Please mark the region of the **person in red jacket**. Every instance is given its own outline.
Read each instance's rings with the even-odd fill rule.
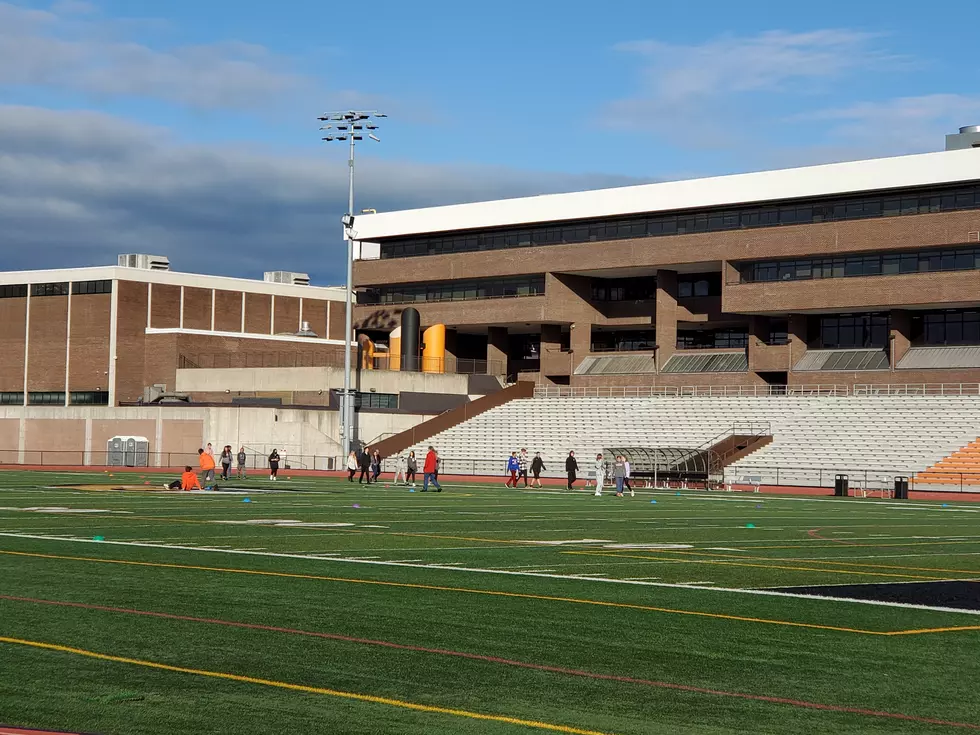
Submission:
[[[423,487],[422,492],[427,492],[430,480],[438,492],[441,492],[442,489],[438,482],[436,475],[438,468],[438,455],[432,446],[429,446],[425,459],[423,467]]]

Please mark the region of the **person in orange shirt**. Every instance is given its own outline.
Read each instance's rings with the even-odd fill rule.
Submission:
[[[164,484],[164,489],[176,490],[181,489],[187,491],[194,489],[202,489],[197,476],[190,466],[186,466],[180,480],[176,480],[169,484]]]
[[[200,468],[204,474],[204,489],[209,490],[213,488],[215,480],[215,459],[202,448],[199,451],[199,460]]]

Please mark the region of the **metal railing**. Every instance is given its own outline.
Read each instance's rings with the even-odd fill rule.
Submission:
[[[279,352],[179,354],[177,369],[279,368],[312,367],[343,368],[344,364],[343,348],[333,352]],[[454,374],[502,375],[504,370],[503,362],[477,359],[420,357],[413,361],[397,356],[380,354],[370,357],[372,370],[401,370],[419,372]],[[360,360],[354,359],[355,367]]]
[[[892,396],[937,396],[980,395],[980,383],[938,383],[936,384],[889,384],[885,385],[865,384],[857,384],[852,387],[852,394],[856,396],[881,395]]]
[[[860,397],[883,396],[980,396],[980,383],[931,384],[857,384],[853,386],[825,384],[802,385],[712,386],[536,386],[534,398],[572,397],[577,398],[627,398],[650,397],[766,397],[781,396],[800,397],[823,396],[851,396]]]
[[[782,386],[763,385],[761,386],[536,386],[535,391],[535,398],[580,397],[606,398],[667,397],[677,396],[696,397],[756,397],[779,396],[805,396],[824,395],[837,396],[848,395],[848,387],[844,385],[816,385]]]
[[[758,478],[760,484],[775,487],[809,487],[832,488],[836,475],[847,475],[852,489],[877,491],[892,489],[896,477],[908,477],[913,490],[952,493],[980,493],[980,472],[943,472],[944,479],[931,479],[927,473],[918,473],[907,468],[898,468],[887,470],[849,467],[761,466],[737,464],[714,475],[714,480],[723,484],[738,484],[746,477]],[[134,467],[109,465],[109,451],[61,450],[13,450],[0,450],[0,465],[81,468],[88,467],[94,470],[171,470],[178,473],[185,465],[198,469],[198,454],[183,452],[151,452],[145,455],[148,464]],[[442,456],[440,460],[440,474],[479,477],[504,477],[507,457],[477,458]],[[346,471],[346,458],[339,456],[280,453],[280,475],[287,475],[292,470],[325,472]],[[565,453],[544,457],[546,469],[541,477],[555,479],[565,477],[564,469]],[[251,452],[247,454],[246,471],[253,474],[268,472],[268,457],[264,452]],[[390,482],[401,460],[397,457],[382,458],[382,482]],[[581,463],[579,474],[580,482],[591,476],[591,465],[587,459]],[[128,484],[154,484],[156,479],[128,482]],[[231,465],[231,477],[237,476],[237,458]],[[420,470],[423,457],[416,455]],[[216,469],[219,475],[222,467],[219,461]]]

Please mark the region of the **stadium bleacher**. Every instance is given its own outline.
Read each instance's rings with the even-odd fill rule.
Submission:
[[[873,488],[888,487],[896,476],[920,473],[980,437],[980,396],[848,396],[691,397],[687,396],[633,397],[539,397],[517,400],[491,410],[435,436],[415,448],[417,453],[432,443],[443,458],[443,473],[501,474],[508,454],[522,447],[541,453],[547,468],[544,476],[561,477],[564,473],[564,459],[570,449],[576,451],[583,477],[596,453],[613,446],[694,448],[701,446],[738,425],[768,423],[774,440],[726,469],[726,476],[759,475],[764,484],[832,486],[835,474],[848,474],[851,483]]]

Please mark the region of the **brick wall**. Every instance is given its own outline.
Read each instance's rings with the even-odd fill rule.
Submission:
[[[28,391],[63,391],[66,362],[67,315],[68,296],[45,296],[43,297],[31,297],[30,310],[30,329],[28,353]]]
[[[10,391],[19,392],[23,390],[24,347],[25,337],[26,297],[0,299],[0,356],[0,391]]]
[[[75,295],[71,299],[71,322],[69,376],[69,391],[85,391],[108,390],[109,343],[111,299],[111,294],[95,294]]]

